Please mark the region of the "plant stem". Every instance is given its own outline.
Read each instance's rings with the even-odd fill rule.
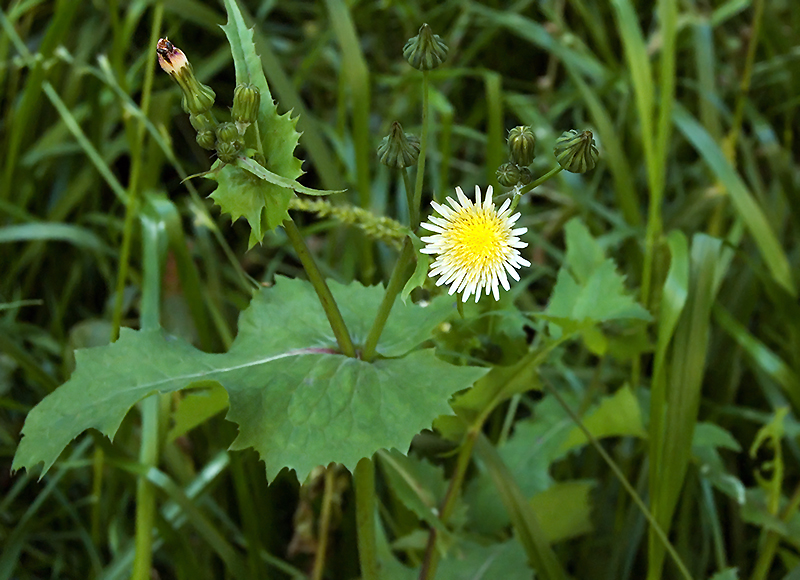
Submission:
[[[494,201],[501,203],[516,193],[520,196],[524,195],[545,182],[559,174],[564,169],[559,165],[557,165],[540,177],[517,191],[515,188],[496,197]]]
[[[354,480],[356,500],[356,517],[358,549],[362,580],[379,580],[376,543],[375,516],[376,497],[375,492],[375,471],[373,461],[369,458],[362,458],[357,465],[354,474]]]
[[[395,265],[381,303],[365,343],[362,353],[362,359],[369,362],[374,358],[378,341],[380,337],[398,295],[407,279],[406,272],[413,259],[414,251],[410,239],[406,238],[402,251]]]
[[[420,220],[420,207],[414,203],[414,190],[407,168],[402,168],[400,171],[404,181],[409,212],[409,223],[410,227],[414,228],[415,224],[419,224]]]
[[[446,524],[455,506],[466,472],[471,460],[475,444],[481,428],[473,426],[466,434],[459,451],[455,472],[451,480],[441,506],[439,518],[442,523]],[[432,580],[435,576],[438,567],[439,557],[439,552],[436,548],[438,537],[436,529],[431,527],[429,535],[424,558],[420,572],[419,580]]]
[[[314,563],[311,580],[322,580],[325,567],[331,511],[331,507],[335,480],[335,465],[331,464],[325,469],[324,484],[324,488],[318,534],[319,541]]]
[[[350,336],[337,304],[321,274],[295,222],[291,219],[283,220],[283,227],[303,266],[309,279],[317,294],[328,319],[342,354],[355,359],[356,353]]]
[[[420,143],[420,152],[418,160],[413,207],[411,214],[416,216],[416,220],[411,222],[411,229],[415,230],[419,224],[419,219],[423,184],[424,178],[428,136],[429,83],[428,70],[423,71],[422,129]]]

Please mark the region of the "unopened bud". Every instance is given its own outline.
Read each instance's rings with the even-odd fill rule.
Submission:
[[[507,142],[510,157],[511,161],[520,166],[525,167],[529,166],[533,161],[535,157],[535,136],[531,128],[527,126],[517,126],[509,131]]]
[[[520,182],[522,185],[526,185],[530,184],[533,179],[533,175],[529,168],[525,167],[520,169]]]
[[[395,168],[405,168],[416,164],[420,153],[420,141],[418,137],[412,134],[404,133],[401,124],[396,121],[393,122],[390,134],[383,138],[377,150],[380,161],[385,165]]]
[[[505,163],[499,166],[496,172],[496,176],[500,184],[506,187],[511,187],[518,184],[520,180],[520,171],[516,164],[508,162],[510,163]]]
[[[422,71],[435,69],[446,59],[449,49],[447,45],[439,35],[433,34],[432,30],[428,24],[423,24],[419,30],[418,35],[408,40],[403,49],[403,54],[410,65],[417,69]]]
[[[249,84],[240,84],[235,88],[232,112],[232,119],[240,129],[245,130],[249,125],[257,120],[260,103],[260,92],[256,86]]]
[[[556,159],[563,169],[575,173],[583,173],[592,170],[596,165],[599,155],[598,151],[595,145],[592,132],[588,130],[580,133],[574,130],[564,132],[557,140],[554,150]]]
[[[197,115],[190,115],[189,117],[192,127],[198,132],[210,132],[215,133],[217,124],[216,121],[210,113],[204,113]]]
[[[236,142],[225,142],[217,141],[216,148],[218,158],[225,163],[234,163],[239,155],[240,148]]]
[[[176,47],[167,39],[160,39],[157,45],[157,53],[160,66],[166,72],[178,83],[182,93],[182,106],[185,112],[196,115],[209,111],[215,102],[215,93],[211,88],[200,83],[195,77],[190,63],[182,51]]]
[[[209,150],[214,150],[216,145],[216,134],[212,131],[201,131],[197,133],[196,138],[197,143],[203,148]]]
[[[235,124],[231,122],[226,122],[218,125],[216,131],[217,139],[221,142],[230,143],[234,143],[240,140],[240,134]]]

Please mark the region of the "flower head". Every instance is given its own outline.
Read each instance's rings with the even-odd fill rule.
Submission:
[[[446,199],[453,208],[433,202],[432,206],[442,217],[432,216],[421,226],[435,234],[420,238],[427,244],[421,251],[428,254],[438,254],[429,273],[429,277],[440,276],[436,285],[450,284],[449,295],[460,291],[464,302],[474,293],[476,303],[484,290],[487,295],[492,291],[495,300],[499,300],[499,284],[506,290],[510,289],[507,275],[519,281],[516,270],[522,266],[531,266],[520,254],[519,249],[528,246],[518,238],[526,232],[527,228],[512,228],[521,214],[510,215],[510,198],[497,210],[492,200],[492,186],[487,189],[485,198],[482,202],[480,188],[476,186],[476,199],[474,203],[468,199],[460,188],[456,188],[458,203],[452,198]]]

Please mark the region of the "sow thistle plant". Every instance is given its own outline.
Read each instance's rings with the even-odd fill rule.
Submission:
[[[472,358],[471,366],[444,361],[434,351],[445,322],[479,318],[480,312],[456,310],[455,304],[490,296],[496,301],[511,288],[509,278],[523,283],[530,261],[524,256],[526,227],[516,227],[522,213],[514,212],[521,197],[562,170],[581,173],[593,169],[599,156],[590,132],[567,132],[556,142],[554,168],[535,180],[529,168],[535,158],[536,140],[531,127],[516,127],[508,133],[508,162],[496,169],[500,183],[510,190],[499,195],[476,184],[474,201],[459,188],[443,203],[422,204],[429,128],[428,97],[430,74],[447,60],[448,45],[425,24],[403,49],[406,60],[422,73],[422,135],[406,134],[398,121],[378,147],[378,160],[403,176],[410,218],[407,225],[364,209],[296,195],[323,196],[341,192],[315,190],[299,183],[302,162],[293,155],[300,136],[290,113],[279,115],[248,29],[234,0],[225,0],[229,21],[222,27],[232,48],[237,80],[229,120],[218,120],[213,109],[222,97],[196,79],[186,55],[168,39],[160,40],[155,53],[161,66],[176,82],[199,145],[217,158],[204,177],[218,182],[210,198],[234,220],[244,217],[251,227],[250,246],[261,242],[266,232],[282,227],[309,280],[276,277],[273,286],[255,290],[249,307],[240,314],[237,337],[226,353],[208,354],[158,328],[124,329],[115,344],[76,352],[76,368],[71,378],[29,413],[12,467],[30,469],[41,462],[45,474],[72,439],[92,427],[112,439],[131,408],[140,401],[158,401],[158,395],[220,383],[228,393],[227,420],[239,426],[232,450],[255,448],[272,480],[282,469],[294,470],[301,481],[316,467],[338,462],[354,473],[361,573],[365,580],[394,577],[389,571],[409,570],[379,545],[385,531],[375,528],[376,502],[374,458],[377,453],[387,478],[394,481],[402,464],[415,469],[406,454],[415,435],[433,426],[459,449],[455,473],[431,505],[409,500],[409,508],[431,527],[418,577],[432,578],[443,555],[447,566],[448,532],[473,452],[480,452],[480,431],[493,410],[518,393],[537,387],[537,371],[554,348],[575,337],[583,337],[593,351],[602,352],[612,338],[604,335],[604,323],[631,324],[649,320],[649,315],[627,292],[613,262],[581,222],[573,220],[566,225],[567,257],[545,311],[515,315],[540,330],[536,341],[516,340],[520,354],[509,368]],[[386,287],[325,281],[288,209],[312,212],[358,227],[401,251]],[[528,563],[548,577],[567,577],[547,544],[503,544],[510,562]],[[430,292],[418,290],[429,276],[438,280]],[[415,291],[426,296],[425,306],[408,299]],[[436,289],[446,285],[458,301]],[[158,421],[145,421],[158,436]],[[145,276],[159,274],[146,264]]]

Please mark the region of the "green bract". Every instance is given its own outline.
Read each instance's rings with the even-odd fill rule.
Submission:
[[[270,478],[284,468],[296,469],[301,481],[315,466],[337,461],[352,469],[361,457],[368,457],[381,448],[407,449],[414,435],[430,425],[437,416],[452,413],[447,401],[454,392],[467,388],[485,373],[485,369],[452,366],[436,358],[431,349],[413,351],[453,309],[447,299],[436,300],[426,308],[397,302],[376,351],[383,357],[372,364],[338,354],[331,328],[310,283],[278,277],[274,287],[260,291],[239,319],[239,334],[227,354],[202,353],[184,341],[164,335],[162,331],[123,330],[120,339],[112,345],[76,351],[76,369],[70,380],[43,400],[28,414],[12,469],[30,468],[41,462],[46,473],[70,440],[91,427],[112,438],[130,408],[149,394],[171,392],[216,381],[228,391],[230,406],[227,418],[239,425],[239,434],[231,448],[255,447],[264,461]],[[356,345],[363,344],[383,295],[382,288],[331,283],[331,288]]]

